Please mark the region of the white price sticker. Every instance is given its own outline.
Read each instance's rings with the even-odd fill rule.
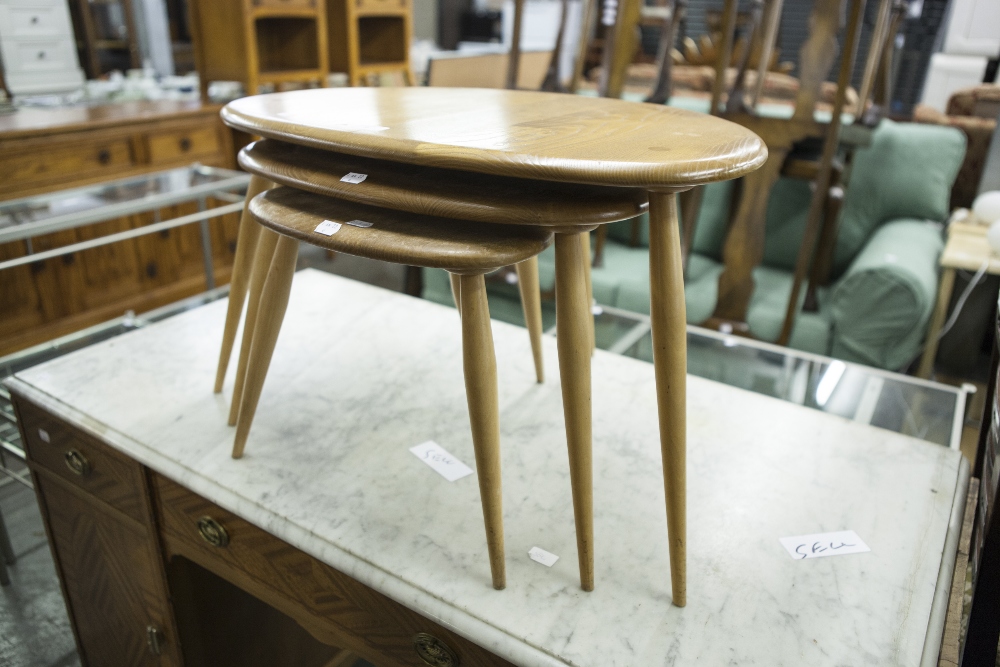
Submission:
[[[853,530],[780,538],[779,540],[792,558],[796,560],[870,552],[870,549]]]
[[[472,469],[457,459],[432,440],[410,448],[411,452],[450,482],[460,479],[473,473]]]
[[[342,225],[341,223],[325,220],[314,229],[314,232],[327,236],[331,236],[336,233],[341,229]]]
[[[354,184],[359,184],[363,182],[367,178],[367,174],[358,173],[354,172],[350,172],[340,179],[343,182]]]
[[[536,546],[531,548],[528,553],[528,554],[531,559],[548,567],[552,567],[559,558],[559,557]]]

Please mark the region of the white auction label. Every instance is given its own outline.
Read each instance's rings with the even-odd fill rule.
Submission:
[[[780,542],[786,549],[792,558],[797,560],[869,552],[870,549],[853,530],[790,537],[779,538]]]
[[[455,481],[468,475],[472,474],[473,470],[453,456],[435,442],[428,441],[409,449],[412,453],[449,481]]]
[[[355,184],[358,184],[362,182],[367,179],[367,174],[357,173],[355,172],[351,172],[346,175],[340,179],[343,182]]]
[[[528,553],[529,557],[533,560],[546,566],[546,567],[550,567],[555,564],[559,557],[536,546],[531,548]]]
[[[314,229],[314,232],[328,236],[331,236],[336,233],[341,229],[342,225],[341,223],[325,220]]]

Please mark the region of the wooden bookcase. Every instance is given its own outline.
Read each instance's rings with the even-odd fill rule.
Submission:
[[[351,86],[364,83],[367,76],[389,72],[401,72],[408,86],[415,83],[409,60],[409,55],[412,32],[412,0],[325,0],[327,9],[329,54],[330,70],[347,73]]]
[[[76,33],[79,58],[89,79],[95,79],[113,70],[123,70],[142,67],[136,32],[136,26],[131,0],[73,0],[70,4]]]
[[[190,7],[190,20],[196,66],[200,76],[202,97],[207,100],[208,83],[219,80],[240,81],[247,95],[257,94],[259,85],[268,83],[277,85],[294,82],[317,82],[324,86],[328,72],[327,31],[325,8],[322,0],[192,0]]]

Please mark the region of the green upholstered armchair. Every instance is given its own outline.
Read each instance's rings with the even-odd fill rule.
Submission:
[[[799,313],[789,343],[790,347],[888,369],[900,369],[920,352],[936,294],[939,255],[943,247],[942,222],[947,218],[949,195],[965,151],[965,136],[953,128],[885,121],[876,129],[871,146],[856,151],[840,219],[830,285],[817,289],[818,310]],[[747,315],[751,336],[767,341],[776,341],[783,322],[810,199],[808,183],[782,178],[772,192],[768,209],[764,259],[754,272],[755,288]],[[688,322],[699,325],[714,312],[732,182],[707,186],[698,222],[685,286]],[[647,231],[643,219],[638,246],[632,247],[632,221],[611,224],[601,266],[593,269],[593,294],[598,303],[643,313],[649,312]],[[491,310],[497,318],[518,321],[520,309],[515,288],[498,284],[492,287]],[[445,272],[424,270],[424,298],[451,304],[450,286]],[[551,289],[554,278],[552,249],[539,257],[542,290]]]

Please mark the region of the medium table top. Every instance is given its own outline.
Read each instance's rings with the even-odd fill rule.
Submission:
[[[522,328],[493,322],[498,368],[508,589],[492,590],[475,474],[449,483],[407,450],[430,439],[470,466],[475,465],[463,382],[460,321],[456,310],[315,271],[298,273],[256,418],[252,445],[243,460],[231,460],[232,429],[226,425],[231,381],[222,394],[211,394],[226,306],[222,300],[19,373],[10,387],[157,471],[295,546],[511,661],[526,667],[622,667],[680,665],[834,666],[935,664],[952,575],[942,555],[955,551],[965,493],[966,470],[960,452],[695,377],[688,377],[689,599],[685,609],[671,604],[653,365],[598,350],[593,357],[596,568],[596,591],[580,591],[560,388],[556,380],[536,385],[528,337]],[[871,549],[870,553],[793,561],[778,538],[853,529]],[[555,338],[543,336],[548,378],[558,378]],[[535,545],[561,557],[550,569],[528,558]]]
[[[608,223],[635,217],[648,209],[648,192],[640,188],[614,187],[514,178],[380,160],[315,149],[289,143],[264,139],[248,146],[239,153],[239,164],[245,170],[281,184],[350,201],[417,213],[491,223],[561,226],[580,226]],[[344,180],[350,173],[364,175],[363,183]]]
[[[246,97],[229,103],[222,111],[223,120],[231,126],[254,134],[354,155],[499,175],[555,181],[671,189],[736,178],[762,166],[768,153],[760,137],[730,121],[667,106],[563,94],[505,90],[405,87],[315,89]]]

